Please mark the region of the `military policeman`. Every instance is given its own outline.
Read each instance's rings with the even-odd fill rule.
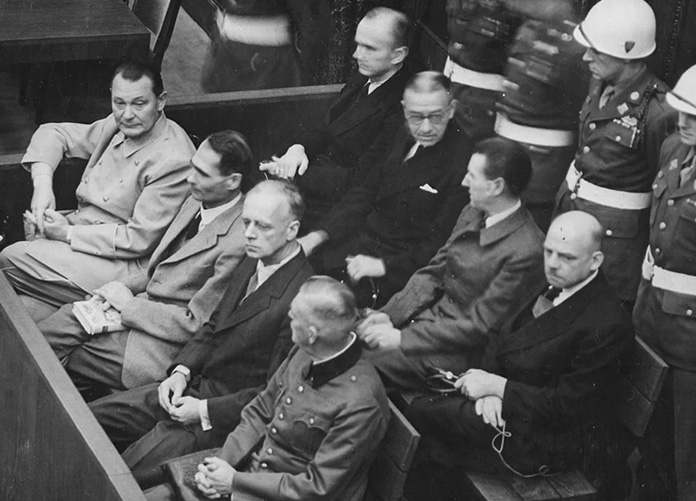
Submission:
[[[674,458],[679,499],[696,499],[696,437],[693,432],[696,427],[696,402],[693,398],[693,389],[696,385],[696,241],[696,177],[693,172],[696,161],[696,65],[684,73],[671,93],[667,94],[667,102],[679,111],[678,131],[665,140],[660,157],[660,169],[653,185],[652,206],[650,217],[650,244],[646,253],[634,316],[637,333],[672,367],[672,382],[662,393],[674,416],[673,444],[667,436],[667,454],[675,445]],[[657,452],[643,455],[657,464],[647,466],[664,470],[671,458],[657,459],[661,455]],[[659,424],[667,424],[663,419]]]
[[[516,141],[525,148],[532,161],[533,171],[532,178],[522,197],[542,231],[548,228],[556,194],[564,178],[567,168],[574,157],[577,143],[578,114],[587,91],[589,73],[582,61],[583,47],[573,40],[572,32],[577,20],[573,0],[504,0],[510,9],[524,16],[525,20],[510,51],[505,71],[504,92],[498,104],[495,132],[499,135]]]
[[[507,57],[507,52],[514,39],[515,33],[522,19],[514,12],[506,8],[502,0],[448,0],[446,5],[449,38],[448,57],[443,73],[451,79],[454,98],[460,103],[459,123],[473,140],[492,135],[495,122],[495,107],[504,89],[502,75]]]
[[[604,254],[605,258],[604,270],[610,283],[619,297],[629,306],[634,301],[639,282],[641,262],[648,239],[648,218],[651,199],[650,189],[658,162],[658,155],[663,141],[673,129],[675,115],[664,102],[667,86],[647,69],[644,59],[655,50],[655,16],[649,5],[642,0],[600,0],[574,31],[574,36],[586,49],[583,59],[588,63],[592,78],[589,93],[580,114],[579,142],[574,161],[558,194],[556,211],[583,210],[594,215],[605,228]]]

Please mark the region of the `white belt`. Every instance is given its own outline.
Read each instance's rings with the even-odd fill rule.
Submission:
[[[642,275],[646,280],[650,280],[653,287],[682,294],[696,296],[696,276],[679,273],[666,270],[654,265],[654,260],[649,247],[648,247],[642,267]]]
[[[609,207],[625,210],[638,210],[649,208],[651,204],[652,192],[637,193],[618,191],[598,186],[582,179],[580,173],[575,166],[574,160],[571,164],[566,177],[567,186],[578,197],[585,200]]]
[[[502,75],[490,73],[483,73],[471,70],[463,67],[454,62],[448,56],[443,72],[453,82],[467,85],[478,88],[489,90],[502,92],[504,89],[503,85],[504,79]]]
[[[289,45],[292,40],[289,18],[285,15],[271,16],[245,16],[229,14],[225,15],[221,26],[220,31],[224,36],[228,40],[249,45],[270,46],[282,46]]]
[[[499,135],[517,141],[540,146],[553,147],[561,147],[574,145],[576,141],[575,131],[538,128],[521,125],[511,122],[507,117],[500,113],[497,113],[495,127],[495,132]]]

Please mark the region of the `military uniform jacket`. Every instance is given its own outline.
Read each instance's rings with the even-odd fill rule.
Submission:
[[[149,138],[143,144],[134,144],[119,131],[114,116],[110,116],[91,124],[61,123],[42,125],[33,136],[22,162],[26,167],[35,162],[44,162],[55,169],[64,157],[89,159],[76,193],[78,208],[66,217],[73,228],[70,246],[63,242],[41,239],[32,242],[27,249],[28,254],[90,292],[105,282],[101,278],[104,267],[123,268],[124,279],[129,273],[127,264],[117,262],[139,260],[146,266],[146,259],[154,250],[167,228],[178,212],[189,191],[186,179],[189,172],[189,162],[195,150],[186,132],[179,126],[162,115],[156,123]],[[101,259],[90,259],[92,255]]]
[[[507,442],[503,455],[513,466],[518,465],[535,470],[544,463],[555,469],[568,467],[568,461],[577,460],[583,443],[583,425],[609,418],[615,395],[619,361],[633,340],[633,328],[629,317],[601,273],[592,281],[563,302],[536,318],[530,312],[538,294],[517,317],[508,323],[501,333],[492,335],[482,365],[485,370],[507,378],[503,399],[503,417],[512,436]]]
[[[124,386],[132,388],[160,379],[181,347],[210,319],[220,300],[236,267],[245,255],[244,244],[244,227],[241,217],[243,198],[226,211],[220,214],[186,243],[179,245],[186,231],[200,210],[200,202],[189,197],[165,234],[149,263],[147,273],[123,282],[136,295],[121,312],[122,323],[131,329],[125,351],[122,378]]]
[[[219,457],[241,470],[235,473],[232,484],[232,491],[235,501],[254,500],[295,500],[360,501],[364,494],[370,462],[385,433],[389,416],[386,394],[378,375],[370,363],[360,358],[360,346],[357,340],[347,350],[335,359],[313,367],[311,358],[301,349],[294,350],[268,383],[267,388],[243,410],[240,424],[228,437]]]
[[[499,328],[522,308],[544,282],[542,245],[544,237],[524,206],[490,228],[481,228],[484,213],[469,204],[462,212],[449,239],[426,266],[415,273],[401,292],[397,293],[382,310],[389,315],[395,327],[402,329],[401,349],[407,357],[422,357],[441,368],[456,371],[466,370],[478,361],[491,329]]]
[[[679,187],[680,171],[691,147],[682,143],[679,134],[675,133],[666,140],[661,151],[660,169],[653,185],[653,198],[650,219],[650,249],[656,266],[669,271],[696,276],[696,179],[693,174]],[[634,314],[639,335],[644,339],[670,364],[689,370],[696,370],[696,296],[655,288],[647,280],[642,279]]]
[[[627,192],[649,192],[658,166],[660,149],[664,140],[672,132],[675,122],[675,115],[664,101],[666,86],[646,69],[635,77],[631,83],[599,109],[599,100],[602,90],[601,83],[595,79],[591,82],[590,91],[580,115],[580,138],[575,160],[576,167],[582,174],[584,180],[604,188]],[[640,267],[648,238],[648,210],[621,210],[575,197],[565,182],[561,186],[557,199],[557,208],[562,212],[570,210],[583,210],[595,216],[606,230],[604,269],[608,280],[621,299],[634,301],[640,278]]]

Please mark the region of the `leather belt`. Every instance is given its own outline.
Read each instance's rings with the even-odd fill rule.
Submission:
[[[489,90],[502,92],[504,89],[503,85],[504,77],[498,74],[477,72],[463,67],[454,62],[448,56],[443,72],[451,81],[473,87]]]
[[[696,296],[696,276],[689,275],[670,271],[659,267],[654,264],[654,260],[649,246],[642,266],[642,276],[647,280],[651,281],[652,286],[661,289],[681,294]]]
[[[248,45],[271,46],[285,46],[291,44],[292,40],[292,36],[289,17],[284,15],[270,16],[244,16],[231,14],[227,14],[224,18],[220,30],[228,40]]]
[[[570,146],[576,144],[576,136],[574,131],[531,127],[517,124],[511,121],[503,114],[497,112],[495,127],[495,132],[500,136],[517,141],[540,146],[555,147],[559,147]]]
[[[578,198],[609,207],[624,210],[642,210],[650,207],[651,203],[652,193],[648,192],[639,193],[618,191],[598,186],[582,179],[582,175],[575,166],[574,160],[570,166],[566,178],[567,186]]]

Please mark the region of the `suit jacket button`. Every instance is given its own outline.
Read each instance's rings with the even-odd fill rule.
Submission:
[[[590,130],[594,130],[596,129],[596,125],[594,122],[589,124],[589,128]]]
[[[658,226],[659,230],[665,230],[667,227],[666,223],[664,222],[660,222]]]
[[[607,229],[605,233],[607,237],[608,236],[612,236],[613,235],[613,231],[611,229]]]
[[[667,202],[667,204],[670,208],[671,207],[674,205],[674,201],[673,199],[669,199]]]
[[[691,309],[687,309],[686,311],[686,315],[688,316],[692,316],[693,314],[693,310]]]
[[[264,463],[261,463],[261,468],[266,469],[268,468],[268,464],[266,462],[262,462]]]

